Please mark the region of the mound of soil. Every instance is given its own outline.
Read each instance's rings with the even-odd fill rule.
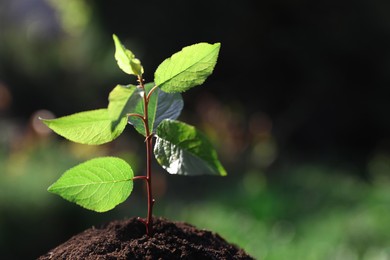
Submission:
[[[135,218],[118,221],[120,220],[110,222],[98,228],[93,227],[82,232],[74,236],[67,241],[37,259],[39,260],[56,259],[91,259],[95,260],[100,259],[207,259],[254,259],[235,245],[229,243],[219,236],[219,235],[206,230],[200,230],[193,226],[183,222],[172,222],[162,218],[154,218],[153,226],[154,230],[154,234],[150,237],[145,234],[145,225]]]

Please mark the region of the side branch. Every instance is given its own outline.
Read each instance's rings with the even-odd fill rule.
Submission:
[[[158,86],[156,84],[149,92],[146,98],[147,102],[149,102],[150,97],[152,93],[156,90]]]
[[[147,176],[136,176],[132,178],[134,179],[133,180],[141,179],[146,180],[148,179]]]
[[[131,116],[138,117],[144,121],[145,120],[143,116],[141,114],[135,113],[128,113],[127,116],[130,117]]]
[[[154,133],[149,134],[147,137],[146,137],[144,142],[148,142],[150,139],[154,137]]]

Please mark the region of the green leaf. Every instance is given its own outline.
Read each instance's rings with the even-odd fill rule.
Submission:
[[[207,43],[199,43],[183,48],[183,49],[161,63],[155,72],[154,78],[156,84],[164,91],[169,93],[176,92],[182,92],[203,83],[212,72],[216,64],[220,48],[220,43],[211,44]]]
[[[153,132],[164,119],[177,119],[180,115],[184,105],[184,102],[180,93],[167,93],[159,89],[157,89],[158,93],[157,106],[155,117],[153,125]]]
[[[118,137],[123,131],[126,126],[127,118],[123,118],[112,128],[113,122],[110,117],[107,109],[96,109],[98,110],[85,111],[54,119],[41,119],[48,127],[58,134],[74,142],[85,144],[97,145],[109,142]]]
[[[131,84],[126,86],[118,85],[110,92],[109,96],[109,100],[108,111],[111,119],[116,120],[123,117],[127,116],[127,114],[133,112],[136,105],[141,96],[133,94],[137,91],[137,86]]]
[[[217,154],[211,144],[204,135],[193,127],[180,121],[170,120],[164,120],[159,125],[157,129],[157,137],[154,152],[156,158],[160,165],[171,174],[190,175],[200,175],[205,174],[225,176],[227,173],[218,159]]]
[[[117,61],[118,65],[122,71],[123,70],[126,73],[132,75],[138,75],[136,76],[142,75],[144,71],[140,61],[136,59],[134,54],[129,50],[124,47],[117,36],[113,33],[113,38],[115,46],[115,58]]]
[[[142,120],[138,117],[130,116],[128,119],[129,123],[133,125],[137,132],[138,132],[144,136],[146,136],[145,131],[144,124]],[[153,125],[153,120],[154,120],[153,116],[155,112],[156,107],[155,106],[156,101],[156,97],[154,94],[150,97],[148,109],[149,117],[149,122],[148,120],[149,125]],[[134,109],[134,113],[141,114],[139,115],[144,115],[144,103],[142,98],[140,98],[137,103]],[[138,89],[137,95],[141,97],[147,93],[154,87],[154,83],[150,82],[152,83],[149,83],[145,84],[145,91],[143,90]]]
[[[113,129],[121,122],[124,117],[127,118],[127,114],[133,113],[138,102],[142,97],[138,94],[137,87],[133,85],[121,86],[123,85],[118,85],[109,93],[109,99],[108,112],[110,117],[113,122],[112,127]]]
[[[123,159],[112,157],[102,157],[90,160],[80,164],[68,170],[53,184],[47,190],[58,195],[69,201],[73,202],[85,208],[99,212],[104,212],[112,209],[117,205],[126,200],[129,196],[133,188],[133,172],[130,166]]]
[[[180,114],[183,108],[184,103],[182,97],[180,93],[167,93],[157,88],[154,93],[150,96],[148,110],[148,123],[152,132],[154,132],[160,122],[165,119],[176,119]],[[143,122],[140,118],[136,117],[129,117],[129,121],[135,128],[139,133],[145,136],[145,131]],[[136,113],[144,115],[143,106],[143,100],[139,99],[135,109]],[[145,84],[145,89],[147,94],[154,86],[154,83]]]

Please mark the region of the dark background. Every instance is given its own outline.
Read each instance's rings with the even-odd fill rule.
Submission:
[[[0,104],[2,143],[5,154],[12,154],[15,145],[8,141],[14,135],[12,128],[24,133],[37,111],[48,110],[58,116],[106,106],[108,93],[117,84],[135,83],[134,79],[121,72],[117,67],[114,59],[113,32],[126,44],[144,64],[146,81],[153,81],[153,72],[162,61],[185,46],[199,42],[221,42],[221,52],[213,75],[201,86],[183,94],[185,105],[182,118],[197,125],[212,136],[230,173],[235,177],[246,171],[256,169],[276,183],[292,173],[284,169],[306,162],[326,164],[331,167],[343,167],[350,174],[370,183],[373,177],[370,171],[370,162],[379,155],[387,157],[390,151],[390,121],[387,114],[390,109],[390,1],[306,1],[302,0],[280,1],[204,1],[79,1],[74,7],[43,0],[18,1],[0,0]]]
[[[386,113],[389,109],[389,61],[390,19],[387,12],[390,7],[386,1],[217,1],[201,1],[141,1],[137,2],[125,1],[86,1],[91,11],[91,30],[98,31],[92,36],[90,32],[83,32],[78,36],[81,42],[85,41],[84,37],[94,37],[95,42],[88,53],[94,57],[87,62],[101,63],[102,52],[112,51],[111,34],[115,33],[125,41],[132,43],[146,70],[145,78],[152,82],[153,72],[160,62],[183,47],[201,41],[223,43],[216,72],[203,89],[197,89],[185,96],[188,104],[203,92],[209,92],[224,104],[238,103],[244,116],[260,112],[266,114],[272,122],[272,131],[278,144],[280,156],[314,157],[320,159],[348,160],[363,167],[375,149],[388,149],[390,124]],[[9,86],[14,101],[8,114],[18,117],[28,118],[33,110],[44,108],[61,115],[104,104],[110,86],[118,82],[109,77],[101,80],[87,80],[100,72],[91,72],[87,63],[80,71],[74,71],[70,64],[51,64],[39,75],[25,75],[10,50],[3,47],[0,73],[2,81]],[[37,36],[33,46],[23,43],[38,64],[46,61],[40,58],[49,56],[46,48],[65,40],[66,34],[59,28],[48,30],[44,36]],[[110,75],[117,79],[126,77],[118,71]],[[12,12],[7,18],[7,23],[16,22]],[[31,9],[27,9],[16,14],[26,17]],[[75,40],[70,48],[76,50],[78,46]],[[10,48],[17,48],[8,42]],[[90,92],[93,87],[99,91]],[[2,29],[11,34],[10,29]],[[54,92],[61,95],[53,97]],[[115,66],[114,61],[109,64]]]

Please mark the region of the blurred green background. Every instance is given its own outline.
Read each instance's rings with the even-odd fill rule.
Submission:
[[[87,211],[47,192],[46,188],[67,169],[90,158],[103,155],[113,155],[125,158],[139,176],[145,171],[143,139],[130,127],[113,143],[96,147],[73,144],[51,133],[37,118],[60,116],[106,106],[108,93],[117,84],[134,83],[134,79],[119,71],[114,58],[113,32],[128,46],[144,64],[146,81],[152,81],[154,71],[162,61],[185,46],[199,42],[221,42],[222,46],[215,72],[204,84],[183,94],[185,105],[181,120],[197,126],[211,138],[229,175],[223,178],[170,176],[154,164],[155,215],[186,222],[217,232],[228,241],[236,244],[258,259],[390,259],[390,101],[390,4],[386,1],[306,1],[302,0],[280,1],[224,1],[220,0],[176,1],[0,0],[0,255],[2,259],[33,259],[85,229],[116,219],[146,215],[146,197],[143,183],[138,183],[129,199],[112,211],[101,214]]]

